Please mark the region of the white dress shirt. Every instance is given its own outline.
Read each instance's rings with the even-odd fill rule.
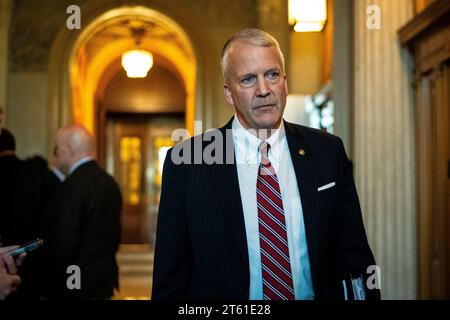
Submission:
[[[54,166],[52,166],[50,170],[51,170],[53,174],[57,177],[60,182],[63,182],[66,178],[65,174],[60,171],[59,169]]]
[[[287,142],[283,120],[279,128],[266,140],[270,145],[268,157],[278,177],[284,210],[292,275],[295,295],[295,299],[314,299],[314,294],[311,275],[301,201],[296,177]],[[242,201],[249,257],[250,279],[250,289],[249,296],[250,300],[263,300],[263,293],[261,259],[256,190],[257,178],[260,160],[259,145],[263,141],[244,128],[235,115],[232,125],[233,138],[241,197]]]

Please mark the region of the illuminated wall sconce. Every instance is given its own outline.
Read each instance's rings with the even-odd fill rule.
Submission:
[[[326,22],[327,18],[327,0],[289,0],[289,23],[293,28],[295,32],[318,32],[322,31]]]

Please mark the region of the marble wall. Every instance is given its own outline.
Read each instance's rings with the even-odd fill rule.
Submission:
[[[416,299],[416,218],[415,195],[414,110],[410,75],[412,71],[411,56],[399,45],[397,30],[413,16],[412,0],[359,0],[354,2],[354,38],[353,52],[354,58],[353,85],[353,132],[352,136],[354,171],[368,235],[378,264],[381,268],[382,289],[383,297],[389,299]],[[380,29],[369,29],[366,22],[373,14],[368,14],[367,9],[371,4],[380,9],[381,17]]]
[[[17,152],[20,156],[27,157],[38,155],[46,155],[47,145],[52,144],[53,140],[49,141],[47,135],[48,116],[47,101],[47,74],[43,72],[17,72],[9,75],[9,88],[18,88],[15,90],[10,90],[8,97],[7,127],[13,132],[16,137],[17,147]]]

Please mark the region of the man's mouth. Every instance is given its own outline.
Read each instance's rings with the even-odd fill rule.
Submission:
[[[254,107],[254,110],[262,109],[266,109],[275,107],[275,104],[265,104],[261,105]]]

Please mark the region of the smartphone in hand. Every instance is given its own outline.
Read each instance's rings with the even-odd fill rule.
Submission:
[[[42,239],[38,238],[34,240],[23,245],[19,248],[15,250],[8,253],[11,257],[17,256],[25,252],[29,252],[34,250],[40,247],[44,244],[44,241]]]

